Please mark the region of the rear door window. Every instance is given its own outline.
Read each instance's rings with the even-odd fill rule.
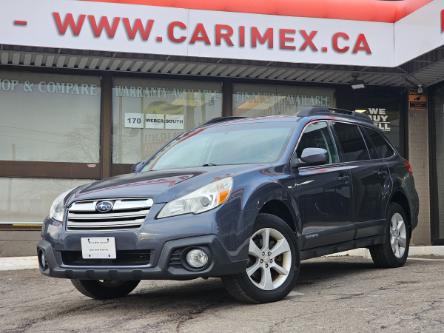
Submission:
[[[361,129],[364,134],[369,147],[370,153],[372,159],[388,158],[394,154],[394,150],[393,149],[386,140],[380,133],[375,130],[365,127],[361,127]]]
[[[342,156],[342,161],[345,162],[358,161],[365,160],[369,160],[370,156],[365,143],[358,126],[351,124],[335,122],[333,126],[337,139],[338,143]]]

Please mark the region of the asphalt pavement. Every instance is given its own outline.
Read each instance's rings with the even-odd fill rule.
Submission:
[[[368,259],[352,257],[329,257],[304,262],[298,284],[286,299],[272,304],[248,305],[238,303],[229,297],[219,279],[200,279],[182,282],[164,281],[143,281],[135,291],[126,298],[116,300],[100,301],[88,299],[77,292],[68,280],[43,277],[37,270],[0,271],[0,332],[214,332],[422,332],[444,332],[444,259],[411,259],[405,267],[396,269],[376,269]]]

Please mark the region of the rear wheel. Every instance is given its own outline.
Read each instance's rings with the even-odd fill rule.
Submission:
[[[281,218],[268,214],[260,214],[257,219],[255,227],[249,241],[249,264],[244,273],[236,275],[223,277],[224,284],[231,296],[243,302],[255,303],[270,302],[276,301],[282,299],[292,290],[299,271],[299,255],[294,234],[290,227]]]
[[[407,260],[409,248],[410,236],[405,211],[399,204],[391,203],[388,210],[387,219],[386,234],[384,243],[370,248],[370,252],[374,263],[379,267],[391,268],[403,266]]]
[[[71,280],[75,288],[84,295],[91,298],[98,299],[110,299],[123,297],[128,295],[132,291],[136,288],[140,281],[136,280],[132,281],[104,280]]]

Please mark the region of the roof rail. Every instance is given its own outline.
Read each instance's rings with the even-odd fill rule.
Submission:
[[[369,116],[365,114],[360,113],[350,110],[338,108],[322,107],[309,107],[304,109],[297,113],[297,116],[303,117],[303,116],[326,115],[331,115],[338,114],[342,115],[362,121],[373,124],[373,122]]]
[[[220,117],[214,118],[208,121],[201,126],[205,126],[207,125],[219,123],[231,121],[240,119],[244,119],[247,117],[237,116],[230,116],[226,117]]]

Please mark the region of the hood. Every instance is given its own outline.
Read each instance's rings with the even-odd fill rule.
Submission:
[[[154,203],[159,203],[166,202],[191,192],[218,179],[231,176],[233,177],[242,173],[263,168],[265,166],[251,165],[238,165],[234,166],[219,166],[203,167],[177,170],[157,171],[152,171],[122,175],[102,180],[80,187],[73,192],[68,202],[83,200],[122,198],[140,197],[153,199]]]

